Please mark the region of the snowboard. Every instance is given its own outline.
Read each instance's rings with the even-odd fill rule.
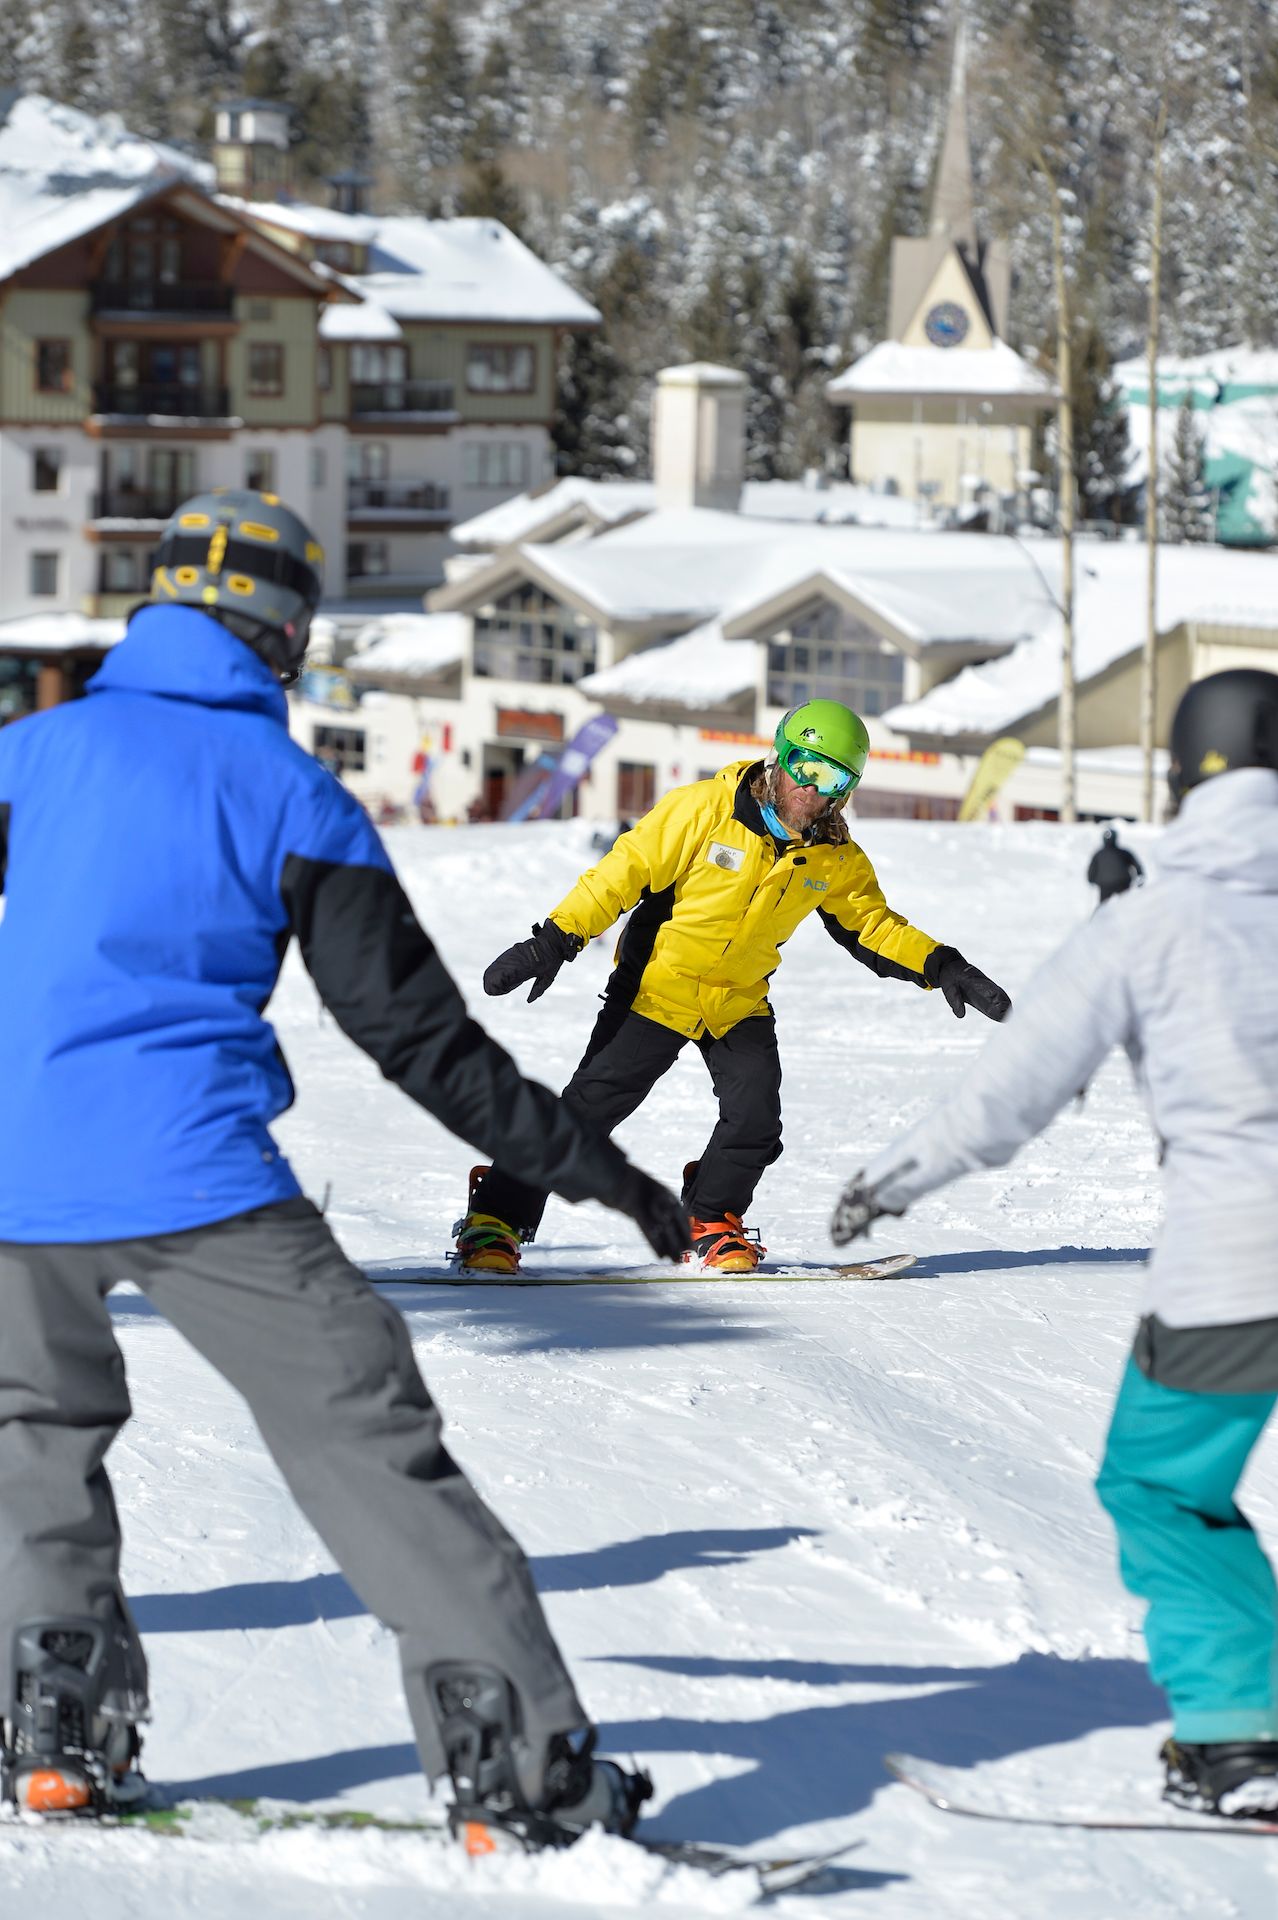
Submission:
[[[905,1252],[869,1261],[846,1264],[760,1268],[747,1272],[704,1272],[689,1266],[664,1264],[608,1269],[565,1271],[529,1269],[516,1274],[462,1273],[450,1265],[401,1265],[377,1262],[362,1269],[371,1281],[454,1286],[460,1288],[656,1284],[756,1284],[801,1282],[876,1281],[908,1270],[919,1256]]]
[[[1056,1812],[1012,1804],[992,1782],[975,1779],[970,1770],[948,1766],[896,1752],[885,1756],[884,1765],[897,1780],[924,1797],[934,1807],[960,1816],[1015,1825],[1073,1829],[1210,1834],[1219,1835],[1278,1836],[1278,1820],[1232,1819],[1170,1808],[1126,1815],[1100,1811]]]
[[[300,1830],[312,1832],[382,1832],[412,1836],[433,1845],[462,1848],[443,1818],[397,1818],[358,1808],[316,1809],[277,1800],[200,1797],[166,1804],[160,1799],[136,1810],[110,1815],[89,1823],[98,1828],[147,1833],[166,1838],[250,1842],[267,1834]],[[675,1865],[688,1866],[715,1878],[739,1872],[754,1876],[760,1900],[805,1885],[860,1842],[817,1854],[787,1854],[757,1857],[729,1847],[660,1839],[636,1834],[622,1842]],[[73,1827],[80,1823],[74,1816],[58,1825]]]

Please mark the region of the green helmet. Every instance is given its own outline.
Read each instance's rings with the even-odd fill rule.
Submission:
[[[273,494],[241,489],[219,489],[195,496],[178,508],[164,529],[155,557],[150,591],[153,602],[187,604],[212,614],[256,651],[286,681],[296,678],[306,649],[311,620],[321,594],[324,552],[304,522]]]
[[[870,749],[868,732],[862,720],[848,707],[830,699],[815,699],[791,709],[780,721],[773,741],[779,764],[802,784],[815,784],[824,792],[825,785],[815,778],[802,779],[796,769],[802,767],[805,755],[817,762],[827,762],[846,771],[850,778],[844,791],[849,792],[861,779]]]

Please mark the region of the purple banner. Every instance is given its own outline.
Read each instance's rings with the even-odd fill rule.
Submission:
[[[618,724],[612,714],[600,713],[591,717],[578,731],[564,749],[546,787],[537,798],[534,818],[553,818],[563,800],[574,791],[587,772],[594,758],[617,730]]]

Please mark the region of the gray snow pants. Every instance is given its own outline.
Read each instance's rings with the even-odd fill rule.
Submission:
[[[0,1244],[0,1710],[8,1714],[13,1631],[36,1617],[88,1614],[125,1621],[135,1644],[138,1691],[145,1693],[145,1662],[119,1581],[120,1530],[104,1456],[131,1411],[123,1363],[105,1302],[113,1283],[132,1279],[173,1326],[242,1394],[294,1497],[367,1607],[398,1634],[405,1691],[424,1770],[432,1780],[447,1768],[425,1680],[435,1661],[478,1661],[504,1672],[516,1690],[529,1749],[538,1757],[548,1735],[588,1724],[546,1620],[523,1552],[479,1497],[441,1442],[441,1420],[418,1371],[404,1321],[346,1258],[312,1203],[296,1198],[197,1229],[149,1238],[90,1244]]]

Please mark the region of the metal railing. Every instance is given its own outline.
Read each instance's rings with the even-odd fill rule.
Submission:
[[[99,281],[91,290],[91,309],[95,314],[110,311],[228,316],[233,312],[234,288],[226,283],[185,281],[180,283]]]
[[[177,383],[125,385],[109,382],[98,382],[93,388],[93,409],[95,413],[137,417],[154,415],[202,419],[225,418],[230,416],[229,393],[226,387]]]
[[[112,518],[143,520],[167,520],[182,501],[190,497],[196,490],[193,486],[184,491],[162,490],[117,485],[100,490],[92,496],[91,519]]]
[[[405,379],[375,383],[353,383],[351,390],[351,415],[419,413],[452,413],[455,409],[455,389],[452,382],[446,381]]]
[[[353,479],[348,482],[347,511],[352,514],[370,510],[392,510],[447,515],[450,505],[449,488],[432,483],[405,481],[369,481]]]

